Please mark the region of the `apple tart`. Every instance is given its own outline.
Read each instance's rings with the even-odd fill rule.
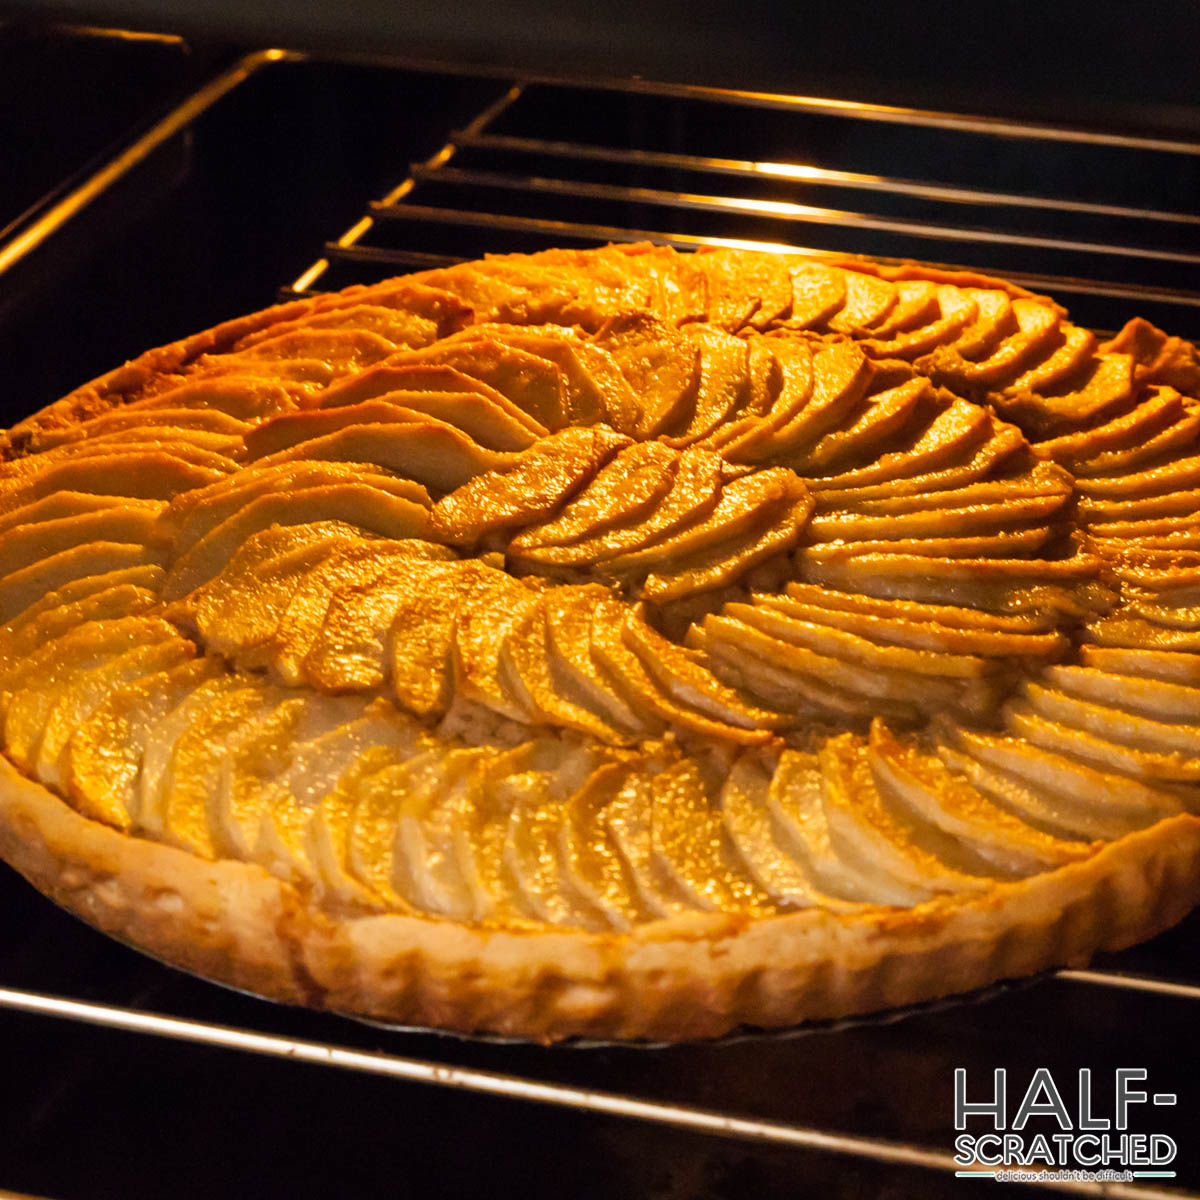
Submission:
[[[1137,319],[1103,343],[1050,300],[994,278],[861,260],[615,246],[488,259],[278,306],[145,354],[0,434],[0,854],[44,892],[97,926],[187,969],[275,999],[408,1024],[534,1037],[691,1038],[901,1006],[1066,964],[1152,936],[1200,900],[1200,354]]]

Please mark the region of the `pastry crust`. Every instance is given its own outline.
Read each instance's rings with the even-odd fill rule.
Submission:
[[[663,920],[622,935],[475,929],[402,915],[334,917],[306,904],[297,890],[250,863],[204,861],[89,820],[0,759],[0,855],[45,894],[92,925],[183,969],[272,999],[401,1024],[494,1033],[548,1042],[565,1038],[680,1040],[718,1036],[743,1026],[771,1027],[909,1005],[1058,967],[1081,966],[1097,952],[1123,949],[1169,928],[1200,902],[1200,817],[1179,815],[1107,845],[1083,861],[995,889],[976,899],[939,898],[909,910],[882,908],[852,915],[816,910],[757,920],[716,915]]]

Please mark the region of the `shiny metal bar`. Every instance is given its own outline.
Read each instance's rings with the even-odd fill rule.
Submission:
[[[818,260],[827,259],[846,260],[847,254],[790,244],[755,240],[686,235],[621,227],[479,212],[406,203],[376,214],[394,221],[421,221],[531,233],[601,242],[644,241],[689,250],[705,247],[744,249],[803,255]],[[1028,275],[1005,271],[1005,278],[1030,288],[1064,291],[1200,307],[1200,294],[1182,289],[1160,289],[1047,275]],[[363,260],[381,263],[402,261],[408,251],[359,246]],[[952,270],[987,271],[984,267],[925,263]],[[898,260],[876,257],[876,261],[893,262]]]
[[[468,136],[476,136],[482,133],[522,95],[522,84],[514,84],[495,101],[477,114],[463,132]],[[323,257],[311,264],[290,286],[292,291],[301,292],[311,290],[315,283],[329,268],[329,257]],[[332,244],[339,249],[353,247],[373,226],[374,222],[371,216],[363,216]],[[421,169],[432,171],[442,167],[453,157],[458,148],[452,136],[442,147],[421,164]],[[387,205],[400,204],[416,184],[415,174],[411,174],[379,203]]]
[[[304,56],[277,49],[266,49],[245,56],[234,65],[194,93],[92,175],[86,179],[0,248],[0,276],[24,258],[156,150],[266,64],[287,60],[300,60]]]
[[[523,81],[584,89],[595,89],[800,112],[917,127],[932,128],[997,137],[1090,145],[1188,155],[1200,155],[1200,141],[1172,138],[1129,135],[1002,118],[791,94],[657,82],[643,79],[617,80],[598,78],[563,79],[549,74],[526,75]]]
[[[452,136],[459,146],[598,162],[787,181],[799,183],[879,192],[949,203],[1015,207],[1171,223],[1200,225],[1200,215],[1179,212],[950,186],[864,173],[827,169],[805,164],[742,160],[611,147],[495,134],[472,135],[464,130]]]
[[[736,1116],[696,1107],[642,1100],[635,1097],[381,1053],[359,1051],[324,1043],[296,1039],[0,987],[0,1008],[46,1017],[77,1021],[112,1030],[169,1038],[190,1043],[383,1076],[389,1078],[671,1126],[717,1136],[859,1158],[892,1165],[952,1173],[961,1168],[947,1152],[882,1139],[833,1133],[813,1128]],[[1188,1194],[1146,1187],[1048,1180],[1042,1187],[1074,1195],[1118,1197],[1122,1200],[1178,1200]]]
[[[1066,981],[1192,1000],[1200,1000],[1200,986],[1180,983],[1144,976],[1115,972],[1087,970],[1059,970],[1055,976]]]
[[[510,176],[500,172],[455,168],[433,170],[416,166],[413,176],[418,179],[436,178],[438,182],[582,198],[690,209],[895,233],[931,239],[988,243],[1195,265],[1200,266],[1200,253],[1153,249],[1012,233],[984,228],[967,228],[920,221],[897,220],[861,213],[782,201],[717,196],[532,176]],[[373,212],[383,212],[387,201],[372,204]]]

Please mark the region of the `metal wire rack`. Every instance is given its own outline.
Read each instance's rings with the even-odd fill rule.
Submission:
[[[715,245],[801,251],[817,257],[851,249],[883,258],[913,258],[993,271],[1075,301],[1075,318],[1098,328],[1114,328],[1135,311],[1159,319],[1177,333],[1200,332],[1200,216],[1181,207],[1180,198],[1200,194],[1200,144],[809,97],[726,91],[634,81],[566,81],[538,78],[516,81],[322,250],[284,293],[305,294],[501,251],[645,240],[686,249]],[[814,1125],[754,1119],[723,1110],[505,1073],[81,1000],[45,991],[0,986],[0,1009],[323,1066],[875,1162],[953,1174],[957,1167],[950,1153],[904,1140],[850,1135]],[[196,94],[53,210],[16,246],[0,252],[0,269],[52,234],[110,184],[261,70],[305,57],[275,49],[248,56]],[[1190,977],[1175,953],[1134,952],[1093,970],[1060,971],[1052,985],[1184,1005],[1200,1000],[1200,976]],[[1149,1185],[1055,1181],[1040,1186],[1076,1195],[1149,1198],[1186,1195]]]

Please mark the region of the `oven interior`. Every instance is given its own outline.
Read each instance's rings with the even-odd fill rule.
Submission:
[[[241,55],[117,31],[11,26],[0,31],[0,120],[23,165],[0,182],[0,360],[5,425],[142,349],[288,295],[343,286],[486,253],[647,239],[686,249],[715,244],[804,246],[991,269],[1056,294],[1079,322],[1109,331],[1139,313],[1177,334],[1200,336],[1200,142],[777,94],[751,94],[679,85],[468,73],[282,51]],[[1040,1065],[1063,1077],[1136,1064],[1180,1099],[1154,1119],[1183,1149],[1170,1188],[1200,1188],[1194,1137],[1200,917],[1083,972],[1064,972],[900,1014],[687,1047],[532,1046],[394,1030],[273,1005],[189,978],[93,932],[0,868],[0,1190],[54,1198],[246,1195],[468,1195],[684,1197],[949,1196],[972,1184],[953,1178],[953,1069],[984,1082],[997,1066],[1024,1080]],[[1077,1183],[1076,1194],[1162,1196],[1152,1181],[1107,1191]]]

